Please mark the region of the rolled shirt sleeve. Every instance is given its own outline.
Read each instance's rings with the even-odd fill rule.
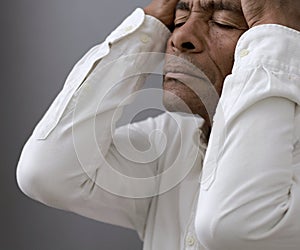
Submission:
[[[299,115],[300,93],[300,33],[287,27],[269,24],[255,27],[246,32],[240,39],[237,45],[235,55],[235,62],[232,73],[225,79],[223,91],[217,110],[207,151],[204,162],[199,199],[195,224],[198,237],[201,243],[209,249],[236,250],[283,250],[297,250],[300,246],[300,159],[299,155],[300,119]]]

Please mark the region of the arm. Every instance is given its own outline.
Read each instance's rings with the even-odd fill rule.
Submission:
[[[143,228],[150,199],[131,199],[115,195],[98,185],[103,179],[108,181],[110,176],[103,177],[102,169],[111,163],[114,167],[131,171],[133,163],[123,158],[113,146],[111,129],[114,125],[113,116],[116,109],[127,96],[138,89],[144,78],[140,73],[145,72],[145,57],[133,55],[140,52],[161,52],[169,33],[166,27],[154,18],[149,16],[145,16],[142,9],[138,9],[127,19],[101,44],[90,50],[76,65],[68,77],[62,90],[37,126],[23,148],[17,168],[17,179],[19,186],[24,193],[33,198],[50,206],[71,211],[98,220],[136,229],[142,236]],[[153,172],[155,164],[150,164],[146,171]],[[140,136],[136,136],[139,143],[143,143]],[[152,124],[144,129],[153,129]],[[98,150],[98,145],[101,145],[101,155]],[[110,184],[116,181],[110,179]],[[95,120],[97,127],[93,127]],[[104,101],[100,105],[100,99]],[[94,143],[96,138],[98,143]]]
[[[300,213],[299,156],[299,134],[300,74],[299,68],[300,62],[300,35],[298,31],[274,24],[261,25],[259,21],[253,21],[258,27],[253,27],[241,37],[236,49],[235,62],[232,74],[225,81],[221,99],[218,106],[204,164],[196,221],[196,226],[199,239],[208,249],[279,250],[283,249],[294,250],[299,249],[300,241],[300,230],[299,217]],[[272,23],[283,23],[268,20]],[[291,23],[288,27],[295,27]]]

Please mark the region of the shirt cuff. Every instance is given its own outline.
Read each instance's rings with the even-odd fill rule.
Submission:
[[[157,19],[149,15],[145,14],[143,9],[139,8],[138,8],[128,17],[109,35],[105,41],[111,44],[115,43],[122,39],[124,37],[129,35],[133,33],[139,28],[140,28],[143,23],[146,24],[151,24],[150,27],[157,32],[152,32],[154,41],[156,39],[160,41],[167,38],[170,34],[170,32],[166,26]]]
[[[270,69],[278,70],[279,69],[291,74],[299,74],[300,70],[300,32],[282,25],[272,24],[258,25],[250,29],[241,36],[237,44],[235,55],[235,63],[233,68],[233,72],[242,68],[244,69],[249,67],[254,68],[261,65],[265,65]]]
[[[235,62],[233,68],[232,74],[226,77],[218,107],[219,113],[223,112],[226,122],[232,121],[242,112],[252,105],[264,99],[271,97],[276,97],[285,98],[300,105],[300,32],[280,25],[272,24],[267,24],[254,27],[249,30],[242,35],[238,42],[235,53]]]

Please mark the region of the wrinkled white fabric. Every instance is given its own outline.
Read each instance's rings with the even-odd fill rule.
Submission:
[[[232,75],[228,76],[224,84],[223,92],[216,112],[215,119],[204,162],[196,220],[196,227],[198,239],[209,249],[216,250],[300,250],[300,242],[300,127],[300,32],[282,26],[269,24],[255,27],[246,32],[239,40],[235,54],[235,62]]]
[[[145,78],[141,73],[151,69],[151,64],[155,65],[157,60],[155,56],[138,54],[142,52],[164,52],[166,41],[170,34],[169,30],[155,18],[145,15],[142,9],[138,9],[130,16],[101,44],[93,48],[77,63],[67,79],[63,88],[33,132],[23,149],[17,168],[17,178],[19,186],[25,194],[47,205],[79,214],[97,220],[133,229],[137,231],[144,243],[143,250],[190,249],[203,249],[196,240],[194,228],[194,218],[199,190],[198,180],[201,169],[205,144],[198,144],[201,133],[199,129],[203,123],[203,118],[173,113],[166,113],[155,118],[150,118],[145,121],[114,129],[115,124],[122,110],[116,110],[125,104],[124,99],[139,90]]]
[[[33,132],[24,147],[17,168],[17,178],[19,186],[25,194],[47,205],[73,212],[96,220],[134,229],[144,242],[143,250],[190,249],[204,249],[196,239],[195,224],[199,240],[210,250],[271,249],[299,249],[299,178],[299,116],[299,33],[277,25],[264,25],[250,30],[243,35],[238,43],[233,74],[227,78],[213,128],[205,163],[205,169],[199,185],[199,181],[205,145],[200,139],[203,119],[175,113],[166,113],[157,117],[116,129],[115,124],[121,114],[124,99],[139,90],[145,78],[144,72],[155,66],[156,58],[140,56],[143,52],[164,52],[165,43],[170,33],[157,19],[145,15],[141,9],[136,9],[103,43],[92,48],[74,67],[61,91]],[[161,195],[151,196],[157,192]],[[200,186],[200,196],[197,207]]]

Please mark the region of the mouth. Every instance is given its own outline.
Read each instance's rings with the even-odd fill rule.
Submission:
[[[190,74],[188,74],[184,72],[166,72],[165,75],[165,79],[166,81],[171,80],[177,80],[182,83],[187,85],[188,84],[195,81],[196,80],[201,80],[201,78],[195,76]]]
[[[177,89],[176,85],[183,85],[187,87],[198,96],[203,99],[205,97],[202,95],[209,93],[215,93],[215,89],[211,81],[201,69],[192,64],[188,62],[188,64],[176,61],[170,62],[170,61],[165,64],[164,69],[164,81],[163,85],[165,89]],[[177,88],[181,91],[189,91],[186,89]]]
[[[169,60],[167,59],[165,63],[163,71],[165,81],[172,80],[177,80],[182,83],[187,84],[202,81],[210,82],[209,78],[206,75],[202,70],[190,62],[184,59],[180,58],[170,58]]]
[[[210,81],[202,71],[197,72],[197,76],[194,72],[192,73],[186,71],[182,71],[175,70],[171,71],[165,71],[164,76],[164,81],[166,82],[170,81],[174,81],[180,84],[183,84],[191,88],[192,89],[196,87],[194,86],[200,86],[198,85],[204,82],[205,82],[209,83]]]

